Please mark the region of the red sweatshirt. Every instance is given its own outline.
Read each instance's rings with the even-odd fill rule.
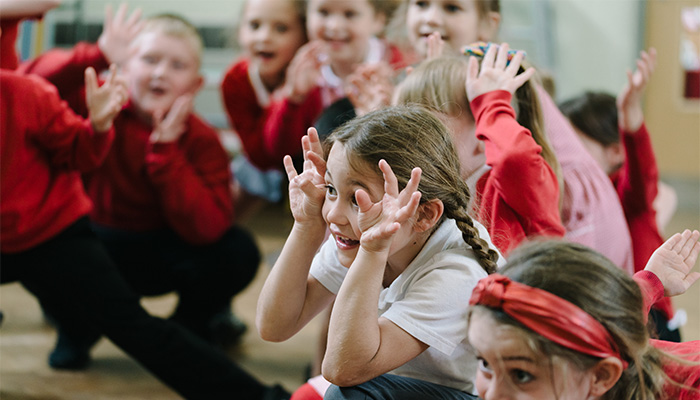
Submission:
[[[659,176],[652,145],[646,126],[642,124],[637,132],[620,132],[626,155],[626,159],[622,168],[611,175],[611,179],[620,199],[632,239],[634,266],[635,272],[643,270],[648,260],[655,250],[663,244],[664,240],[660,234],[656,220],[656,212],[652,204],[658,193],[658,182]],[[673,318],[673,310],[670,298],[662,297],[655,307],[664,313],[667,319]]]
[[[486,226],[496,247],[506,255],[528,237],[542,236],[555,237],[563,237],[565,230],[561,221],[559,209],[559,185],[553,170],[541,156],[541,147],[536,143],[527,129],[518,124],[514,111],[510,104],[511,94],[506,91],[494,91],[482,95],[473,100],[470,104],[476,123],[476,137],[484,143],[485,148],[486,164],[492,168],[482,176],[477,183],[476,196],[478,220]]]
[[[681,400],[700,400],[700,341],[691,341],[678,343],[666,341],[651,339],[649,344],[663,351],[677,356],[682,359],[697,363],[689,365],[671,361],[666,361],[663,368],[665,373],[673,380],[695,389],[687,389],[670,384],[666,384],[664,388],[668,399]],[[657,304],[664,296],[664,289],[663,285],[657,276],[651,272],[642,270],[634,274],[634,279],[640,287],[644,301],[644,315],[648,315],[652,304]]]
[[[54,86],[38,77],[24,76],[10,71],[0,70],[0,194],[0,219],[2,226],[0,233],[0,249],[6,253],[20,252],[34,247],[55,236],[90,211],[91,204],[83,189],[79,171],[86,171],[100,164],[106,155],[114,137],[114,129],[102,134],[93,132],[91,124],[73,113],[65,102],[61,100]]]
[[[187,130],[177,142],[152,144],[148,141],[153,128],[137,117],[132,105],[128,105],[115,120],[116,137],[111,150],[102,166],[84,177],[86,189],[94,204],[94,209],[90,216],[96,223],[122,230],[145,231],[166,228],[173,229],[185,240],[193,244],[211,243],[219,239],[232,224],[233,210],[229,186],[231,175],[228,165],[228,158],[219,140],[217,132],[194,114],[189,117]],[[85,112],[84,88],[82,80],[84,68],[90,65],[99,68],[106,67],[106,62],[96,45],[82,43],[71,50],[54,50],[47,52],[21,68],[24,72],[40,74],[58,85],[61,94],[77,112]]]

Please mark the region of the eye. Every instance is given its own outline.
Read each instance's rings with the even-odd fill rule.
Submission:
[[[331,185],[330,184],[326,184],[325,187],[327,191],[327,197],[330,198],[334,198],[337,196],[337,192],[335,188]]]
[[[173,69],[178,70],[182,70],[186,68],[187,66],[187,64],[183,62],[179,61],[173,61],[172,64]]]
[[[534,380],[536,378],[531,374],[523,370],[519,369],[515,369],[510,372],[510,373],[514,382],[518,384],[525,384],[530,382]]]
[[[479,371],[480,371],[485,375],[490,377],[493,372],[489,364],[484,358],[478,357],[477,358]]]
[[[462,9],[459,5],[455,4],[446,4],[444,7],[445,10],[449,13],[455,13],[461,11]]]
[[[413,5],[419,8],[424,8],[428,7],[428,2],[426,1],[415,1],[414,0]]]
[[[346,11],[344,14],[346,19],[351,19],[357,16],[357,12],[353,11]]]
[[[158,60],[157,57],[147,54],[141,57],[141,60],[146,63],[151,65],[156,64]]]
[[[320,9],[316,12],[319,14],[324,17],[328,16],[329,14],[328,10],[324,9]]]
[[[260,23],[257,21],[250,21],[249,24],[249,28],[252,30],[256,30],[260,27]]]
[[[284,33],[288,31],[289,29],[290,28],[286,25],[282,24],[279,24],[275,25],[275,31],[279,33]]]

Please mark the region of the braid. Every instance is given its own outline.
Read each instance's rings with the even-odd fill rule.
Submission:
[[[446,212],[446,216],[455,220],[458,227],[462,233],[464,241],[472,247],[479,263],[489,275],[496,272],[497,266],[496,262],[499,257],[497,252],[489,247],[487,242],[480,237],[478,229],[474,226],[472,218],[467,213],[464,207],[458,209],[453,213]]]

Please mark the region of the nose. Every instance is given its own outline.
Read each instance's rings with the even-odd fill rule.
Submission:
[[[442,13],[438,4],[431,3],[427,10],[426,9],[423,15],[424,21],[430,26],[441,26],[443,21],[443,17]]]
[[[331,15],[329,15],[326,19],[326,28],[330,31],[336,31],[342,29],[345,23],[345,20],[343,16],[335,14]]]
[[[326,209],[326,219],[327,223],[332,224],[339,226],[342,226],[348,223],[347,215],[347,211],[340,201],[332,201],[326,200],[324,203],[324,209]]]
[[[269,40],[272,32],[272,27],[268,24],[264,24],[257,29],[255,33],[255,39],[259,41],[265,41]]]
[[[156,77],[161,77],[165,75],[167,71],[168,67],[168,62],[165,60],[160,60],[162,61],[158,62],[153,70],[153,75]]]
[[[483,400],[507,400],[513,398],[508,394],[507,385],[508,384],[501,379],[492,378],[489,382],[486,392],[482,396]]]

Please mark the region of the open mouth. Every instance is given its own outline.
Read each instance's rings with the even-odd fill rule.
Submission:
[[[160,87],[152,87],[151,86],[150,91],[152,94],[160,96],[165,94],[166,92],[166,90],[164,88]]]
[[[335,234],[334,235],[334,236],[336,240],[337,247],[342,250],[346,250],[351,249],[356,247],[360,244],[360,240],[355,240],[342,236]]]
[[[269,60],[273,58],[274,58],[275,54],[276,53],[264,51],[260,51],[256,53],[258,57],[259,57],[265,60]]]

